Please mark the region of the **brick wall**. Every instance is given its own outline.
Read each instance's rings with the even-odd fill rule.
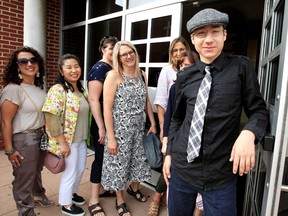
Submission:
[[[60,0],[47,0],[47,50],[46,57],[47,79],[47,89],[49,89],[54,83],[58,75],[58,69],[57,64],[60,53]]]
[[[0,38],[0,91],[3,87],[3,70],[8,59],[12,51],[23,44],[23,13],[24,5],[23,0],[7,0],[3,1],[0,1],[0,33],[1,31]]]
[[[0,0],[0,92],[3,88],[3,70],[5,66],[10,55],[14,50],[23,45],[23,22],[24,0]],[[47,86],[47,90],[53,84],[58,74],[57,61],[59,57],[60,43],[60,0],[47,0],[46,3],[47,37],[46,60],[47,77],[48,79]],[[2,141],[2,137],[0,132],[0,149],[4,148]]]

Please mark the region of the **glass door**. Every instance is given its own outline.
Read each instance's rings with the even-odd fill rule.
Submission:
[[[259,78],[261,91],[266,101],[270,116],[270,126],[267,134],[263,142],[257,145],[256,162],[255,168],[248,174],[247,181],[246,195],[243,215],[288,215],[288,192],[288,169],[287,138],[288,134],[287,111],[287,87],[288,67],[287,63],[288,58],[287,49],[287,25],[287,13],[288,7],[284,0],[265,0],[264,9],[262,35],[260,54]]]
[[[140,68],[145,71],[148,82],[148,94],[154,111],[156,114],[156,108],[153,103],[155,98],[156,89],[159,75],[162,67],[169,63],[169,50],[170,42],[175,38],[179,36],[181,28],[182,4],[178,3],[169,6],[165,6],[131,14],[126,15],[126,22],[124,39],[130,41],[135,45],[140,57]],[[159,170],[156,171],[152,170],[152,180],[148,184],[155,186],[160,175]]]
[[[153,104],[159,75],[162,67],[168,63],[169,59],[168,49],[169,51],[170,42],[180,34],[182,11],[182,4],[178,3],[175,4],[152,9],[127,15],[126,20],[125,40],[131,41],[135,45],[140,57],[140,66],[146,73],[148,79],[149,93],[149,97],[153,107],[154,112],[157,112]]]

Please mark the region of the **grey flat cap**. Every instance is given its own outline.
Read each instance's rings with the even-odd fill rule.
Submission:
[[[190,33],[192,33],[197,29],[204,26],[209,25],[223,25],[225,28],[229,21],[229,19],[228,14],[220,12],[216,10],[211,8],[207,8],[207,9],[202,10],[194,15],[187,23],[186,28],[187,26],[187,31]]]

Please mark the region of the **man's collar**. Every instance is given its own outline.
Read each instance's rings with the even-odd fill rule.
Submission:
[[[217,71],[221,71],[223,63],[225,58],[225,54],[222,52],[211,64],[207,64],[212,67],[210,68]],[[198,69],[199,67],[200,71],[204,73],[205,69],[205,67],[208,65],[203,62],[199,60],[197,63],[198,65]]]
[[[213,69],[214,67],[217,71],[221,71],[221,70],[223,66],[224,60],[226,55],[222,52],[212,63],[211,66],[213,66]]]

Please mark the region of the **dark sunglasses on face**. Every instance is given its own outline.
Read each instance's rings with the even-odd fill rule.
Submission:
[[[28,61],[29,62],[33,65],[38,63],[38,61],[36,57],[32,57],[29,59],[25,58],[21,58],[17,60],[17,64],[21,65],[22,66],[27,66],[28,65]]]

